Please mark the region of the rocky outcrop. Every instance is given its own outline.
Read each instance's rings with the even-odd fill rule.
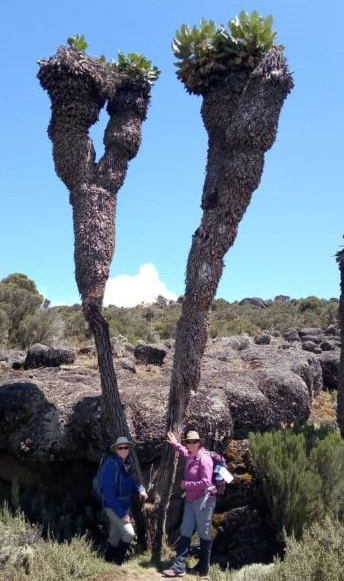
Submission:
[[[311,400],[323,387],[323,373],[327,373],[337,355],[333,352],[322,353],[323,363],[313,354],[304,351],[297,345],[280,351],[281,338],[273,338],[270,345],[256,345],[247,337],[233,337],[210,341],[202,363],[202,378],[198,392],[192,395],[184,429],[195,428],[207,436],[208,445],[224,444],[230,437],[245,438],[249,431],[262,431],[298,420],[305,421],[309,416]],[[0,448],[8,450],[18,458],[42,462],[50,462],[76,458],[97,461],[106,442],[106,436],[103,432],[102,412],[98,371],[90,368],[60,366],[55,368],[36,368],[32,370],[9,370],[2,373],[2,385],[0,389],[0,417],[5,419],[0,424]],[[141,462],[150,462],[160,457],[165,431],[165,418],[173,354],[171,349],[161,365],[136,366],[132,358],[117,358],[118,382],[130,429],[135,440]],[[137,353],[144,348],[153,346],[141,345],[136,348]],[[333,379],[326,382],[333,385]],[[162,354],[157,358],[161,363]],[[327,354],[334,356],[326,359]]]
[[[246,438],[250,431],[263,431],[308,419],[312,400],[323,387],[333,389],[338,382],[339,338],[335,334],[321,335],[335,347],[318,355],[304,350],[302,338],[317,335],[301,334],[294,328],[298,341],[288,341],[274,333],[262,333],[270,338],[270,344],[258,344],[248,336],[238,336],[209,340],[202,364],[201,382],[197,393],[192,393],[184,430],[196,429],[206,437],[206,446],[226,454],[234,480],[218,503],[218,509],[224,513],[214,522],[217,533],[213,554],[225,566],[233,566],[269,558],[271,545],[263,516],[259,511],[254,481],[248,459]],[[68,491],[87,501],[93,476],[102,451],[111,442],[105,432],[98,370],[75,365],[14,370],[9,367],[2,368],[0,391],[0,479],[9,480],[16,477],[21,481],[39,485],[42,490]],[[121,398],[145,478],[149,480],[161,457],[165,435],[166,411],[173,357],[173,344],[163,346],[164,356],[157,366],[146,358],[139,363],[124,340],[118,342],[124,346],[125,357],[114,357]],[[179,461],[178,476],[174,488],[168,515],[168,531],[172,539],[181,518],[183,505],[179,483],[182,476],[182,465]],[[153,347],[141,344],[135,348],[137,354],[142,347]],[[84,354],[76,362],[83,361]]]

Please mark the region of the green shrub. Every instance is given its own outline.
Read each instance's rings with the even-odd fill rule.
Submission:
[[[286,540],[286,550],[283,562],[277,561],[270,578],[266,581],[344,581],[344,526],[337,522],[327,519],[323,522],[314,524],[305,530],[302,540],[298,542],[292,537]]]
[[[113,566],[106,563],[98,557],[90,542],[84,537],[74,537],[68,542],[60,543],[53,538],[43,541],[40,528],[27,522],[23,513],[11,510],[5,502],[0,511],[0,580],[5,581],[25,581],[29,580],[36,581],[67,581],[93,579],[97,576],[108,571],[113,570]]]
[[[300,538],[305,525],[321,519],[326,513],[337,518],[343,509],[344,497],[344,484],[341,477],[344,467],[344,443],[338,434],[328,429],[319,431],[317,437],[315,428],[307,429],[298,433],[288,430],[274,432],[262,434],[250,434],[250,451],[263,501],[268,511],[268,518],[277,534],[278,541],[282,539],[283,529],[289,535],[294,533],[296,540]]]
[[[302,532],[304,524],[322,517],[324,508],[321,499],[321,477],[310,468],[306,453],[305,440],[303,434],[292,434],[288,431],[282,431],[262,434],[250,434],[250,448],[251,456],[273,528],[277,532],[277,536],[281,541],[283,528],[289,534],[294,533],[298,539]]]
[[[8,340],[9,326],[9,319],[7,314],[5,310],[1,309],[0,310],[0,346],[6,346]]]
[[[330,433],[323,439],[317,442],[310,455],[310,463],[320,476],[322,484],[321,494],[324,504],[327,513],[335,518],[340,515],[344,505],[344,442],[339,433]]]
[[[41,310],[37,310],[36,312],[26,315],[21,321],[18,326],[16,334],[16,342],[24,349],[35,343],[42,343],[47,345],[51,345],[58,340],[62,339],[64,334],[64,323],[57,313]]]

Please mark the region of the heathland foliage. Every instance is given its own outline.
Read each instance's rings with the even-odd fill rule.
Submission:
[[[277,535],[277,540],[282,541],[284,534],[294,535],[297,540],[301,538],[305,525],[322,520],[327,516],[335,520],[342,520],[344,515],[344,482],[342,476],[344,469],[344,442],[339,433],[328,427],[316,428],[310,424],[306,426],[272,432],[251,434],[249,439],[250,443],[250,453],[267,518]]]
[[[25,348],[34,343],[41,342],[47,344],[61,343],[77,345],[90,341],[91,335],[83,315],[81,305],[77,304],[70,306],[50,306],[48,301],[37,291],[36,284],[24,274],[14,273],[0,281],[0,346]],[[252,336],[262,330],[267,329],[282,332],[291,327],[313,326],[322,328],[337,322],[338,302],[335,298],[328,300],[311,296],[300,299],[294,299],[284,296],[279,296],[272,299],[258,302],[260,306],[245,302],[229,302],[222,298],[214,300],[211,307],[210,324],[210,337],[216,337],[247,333]],[[129,308],[110,305],[103,310],[110,327],[111,336],[123,335],[131,342],[142,340],[150,342],[175,338],[176,325],[181,313],[182,297],[175,301],[169,301],[160,295],[153,304],[142,304]]]
[[[139,570],[142,581],[159,578],[156,570],[148,555],[142,556],[128,563],[127,572],[118,570],[116,565],[108,564],[102,559],[86,536],[75,536],[70,542],[60,543],[52,537],[43,539],[40,528],[27,522],[23,513],[10,511],[6,503],[0,510],[0,564],[2,579],[9,581],[66,581],[88,579],[95,581],[100,578],[115,579],[124,576],[130,578],[130,570],[135,578],[139,578]],[[338,521],[326,518],[322,521],[314,523],[305,529],[302,538],[297,541],[293,535],[285,538],[286,547],[283,561],[277,558],[273,564],[267,565],[255,564],[236,571],[222,571],[216,566],[211,566],[208,577],[209,581],[295,581],[301,579],[305,581],[344,581],[344,526]]]

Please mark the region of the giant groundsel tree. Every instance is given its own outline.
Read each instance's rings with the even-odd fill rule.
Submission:
[[[87,43],[81,35],[68,39],[68,45],[60,47],[52,58],[39,61],[38,77],[42,86],[48,93],[51,100],[51,118],[48,129],[48,134],[53,144],[53,155],[56,172],[68,189],[73,212],[75,247],[74,255],[77,286],[81,295],[84,315],[94,335],[97,350],[107,428],[108,433],[112,438],[120,434],[130,435],[119,396],[113,361],[108,325],[102,313],[102,302],[114,250],[116,202],[117,194],[124,181],[129,161],[136,155],[141,142],[141,126],[146,117],[152,83],[157,79],[159,72],[143,55],[131,53],[126,56],[120,52],[118,62],[108,61],[103,57],[91,57],[86,53]],[[100,111],[106,105],[109,119],[104,135],[104,153],[97,163],[94,148],[88,129],[98,120]],[[139,466],[135,457],[135,468],[139,474]]]
[[[184,24],[177,32],[172,46],[177,60],[177,75],[189,93],[202,96],[201,116],[208,134],[208,152],[206,174],[201,205],[203,214],[200,225],[194,233],[186,271],[186,285],[181,317],[177,327],[175,354],[171,380],[167,421],[167,428],[179,435],[182,431],[185,414],[192,392],[196,392],[200,381],[201,362],[207,340],[209,307],[215,296],[224,266],[224,256],[236,239],[238,226],[251,199],[252,194],[259,184],[263,169],[265,153],[275,142],[279,116],[284,100],[293,87],[292,76],[288,70],[282,47],[274,44],[276,33],[272,31],[272,17],[263,18],[256,11],[249,15],[241,11],[240,16],[229,22],[228,27],[218,26],[213,22],[202,20],[199,27],[190,28]],[[160,552],[161,540],[165,526],[166,510],[175,473],[174,452],[167,447],[151,495],[152,504],[156,509],[151,531],[156,554]]]
[[[339,308],[339,316],[341,335],[341,349],[340,358],[339,375],[338,390],[337,413],[337,419],[340,430],[343,437],[344,437],[344,347],[343,343],[344,333],[344,250],[340,250],[336,256],[339,267],[340,273],[340,282],[341,290]]]

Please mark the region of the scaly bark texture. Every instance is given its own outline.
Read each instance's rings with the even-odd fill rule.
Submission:
[[[108,325],[102,313],[102,302],[115,245],[115,221],[117,193],[125,178],[129,160],[135,156],[141,143],[141,126],[146,117],[150,94],[150,84],[138,74],[134,78],[82,53],[62,46],[52,58],[40,61],[38,77],[42,86],[50,96],[52,113],[48,133],[53,145],[53,156],[57,174],[68,188],[73,212],[76,280],[82,300],[84,315],[94,335],[97,352],[108,435],[112,440],[120,435],[130,436],[119,394],[114,366]],[[104,134],[104,156],[96,163],[94,146],[88,134],[89,129],[98,119],[100,111],[106,102],[110,118]],[[133,454],[134,469],[138,478],[142,481],[141,471],[135,454]],[[142,532],[142,521],[137,524]]]
[[[341,334],[341,351],[340,358],[339,377],[338,388],[337,411],[337,417],[338,425],[340,429],[342,435],[344,438],[344,347],[343,343],[344,333],[344,250],[337,253],[337,261],[339,266],[340,274],[340,285],[341,289],[339,309],[339,315]]]
[[[264,166],[264,154],[275,142],[279,116],[284,100],[292,88],[293,82],[282,53],[279,49],[270,49],[253,71],[246,68],[238,68],[228,72],[212,86],[207,86],[204,92],[201,113],[209,137],[207,168],[202,200],[203,216],[199,227],[194,234],[187,264],[185,293],[181,316],[177,328],[174,362],[171,381],[167,420],[167,428],[179,436],[182,431],[184,419],[192,391],[197,391],[200,380],[201,365],[208,334],[209,307],[215,296],[224,266],[224,256],[235,240],[239,224],[250,202],[253,191],[258,187]],[[151,526],[155,556],[159,557],[164,530],[167,508],[175,475],[175,454],[168,446],[164,454],[150,498],[156,510]]]

